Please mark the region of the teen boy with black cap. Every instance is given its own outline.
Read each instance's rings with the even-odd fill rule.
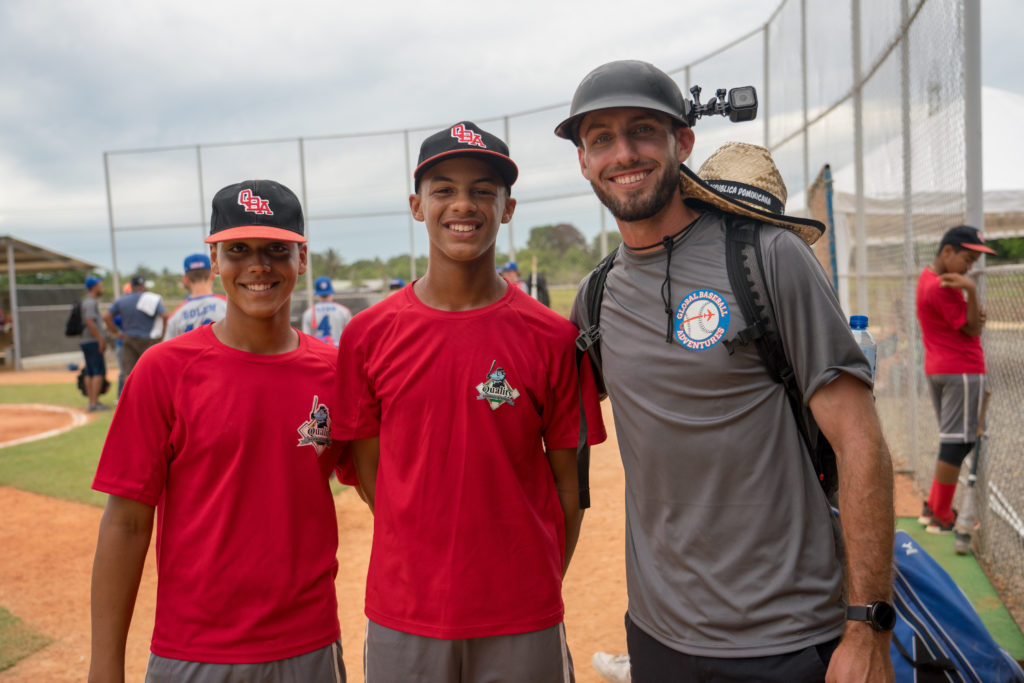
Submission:
[[[916,307],[924,348],[924,368],[939,425],[940,447],[929,497],[925,502],[920,520],[930,533],[943,534],[952,533],[956,517],[952,505],[962,463],[975,445],[982,399],[986,390],[986,371],[981,337],[986,318],[975,281],[966,274],[984,253],[997,253],[985,244],[982,234],[974,227],[960,225],[948,230],[942,237],[936,257],[919,275],[916,292]]]
[[[683,165],[696,141],[687,120],[688,106],[674,80],[651,63],[619,60],[596,68],[578,86],[569,115],[554,131],[576,145],[581,172],[614,215],[623,238],[605,282],[600,318],[603,376],[615,408],[616,430],[626,478],[628,643],[635,683],[700,680],[815,681],[828,680],[892,681],[888,633],[891,621],[866,615],[895,615],[885,601],[890,594],[893,521],[891,464],[870,392],[870,373],[821,268],[801,237],[821,234],[821,223],[784,216],[784,185],[767,152],[744,146],[724,150],[734,158],[732,184],[718,191]],[[783,346],[806,405],[837,452],[839,503],[847,553],[845,582],[852,612],[845,612],[842,562],[837,556],[832,517],[782,385],[773,381],[753,344],[724,344],[746,326],[725,263],[727,212],[760,222],[760,255]],[[763,206],[736,199],[769,176],[774,182],[755,193]],[[683,202],[692,193],[701,203]]]
[[[110,494],[99,532],[92,582],[92,657],[89,681],[123,681],[125,642],[156,513],[158,578],[156,616],[146,681],[215,683],[238,680],[345,681],[335,590],[337,538],[335,511],[328,481],[341,449],[329,436],[334,409],[335,350],[290,327],[291,294],[308,261],[301,204],[289,189],[271,180],[256,180],[227,186],[215,195],[209,238],[212,269],[220,276],[228,301],[225,318],[147,350],[128,378],[103,450],[92,488]]]
[[[367,682],[419,680],[444,683],[502,680],[563,682],[574,680],[563,628],[562,578],[572,556],[581,523],[576,459],[581,402],[588,406],[589,443],[599,443],[605,437],[589,366],[585,364],[582,396],[574,356],[575,327],[496,274],[495,243],[499,225],[510,221],[516,204],[509,194],[518,172],[503,141],[465,120],[426,138],[414,174],[416,193],[408,198],[414,219],[425,223],[430,243],[429,264],[425,276],[354,317],[342,334],[338,358],[338,391],[346,403],[335,416],[334,438],[350,441],[359,479],[375,518],[366,594],[367,631],[364,664]]]

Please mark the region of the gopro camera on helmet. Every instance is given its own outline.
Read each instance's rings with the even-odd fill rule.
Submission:
[[[716,115],[728,116],[732,122],[749,121],[757,116],[757,96],[753,86],[738,87],[731,90],[718,89],[715,96],[706,103],[700,103],[701,88],[697,86],[690,89],[694,99],[687,99],[671,76],[649,63],[636,60],[619,60],[599,66],[588,74],[578,86],[571,103],[569,116],[556,127],[555,134],[579,145],[578,127],[586,114],[597,110],[624,107],[637,107],[661,112],[683,125],[692,126],[703,116]]]
[[[752,120],[756,117],[758,105],[756,91],[753,86],[746,86],[734,88],[727,92],[724,88],[717,89],[716,96],[711,98],[706,104],[700,104],[700,94],[702,90],[700,86],[694,86],[689,89],[693,96],[687,118],[690,126],[694,125],[699,117],[710,115],[718,115],[727,116],[733,122],[740,122]]]

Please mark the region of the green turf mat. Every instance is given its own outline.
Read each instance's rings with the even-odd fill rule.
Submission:
[[[1015,659],[1024,661],[1024,634],[1002,602],[982,569],[973,555],[959,556],[954,552],[954,538],[952,534],[944,535],[928,534],[916,518],[898,518],[896,528],[906,532],[916,541],[938,562],[965,593],[994,639]]]

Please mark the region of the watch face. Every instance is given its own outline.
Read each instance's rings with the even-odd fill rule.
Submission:
[[[896,613],[894,608],[890,603],[882,601],[876,601],[870,607],[870,620],[872,624],[876,629],[884,631],[893,630],[896,620]]]

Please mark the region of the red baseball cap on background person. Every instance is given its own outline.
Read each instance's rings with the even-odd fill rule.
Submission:
[[[996,254],[996,251],[986,246],[984,238],[981,232],[976,228],[965,225],[961,225],[950,229],[944,234],[941,240],[939,248],[941,250],[944,246],[949,245],[957,246],[979,252],[991,254]]]
[[[212,211],[210,235],[205,240],[206,244],[238,239],[267,239],[290,242],[305,243],[303,214],[301,205],[296,195],[286,186],[271,180],[246,180],[223,188],[217,192],[212,201]]]

